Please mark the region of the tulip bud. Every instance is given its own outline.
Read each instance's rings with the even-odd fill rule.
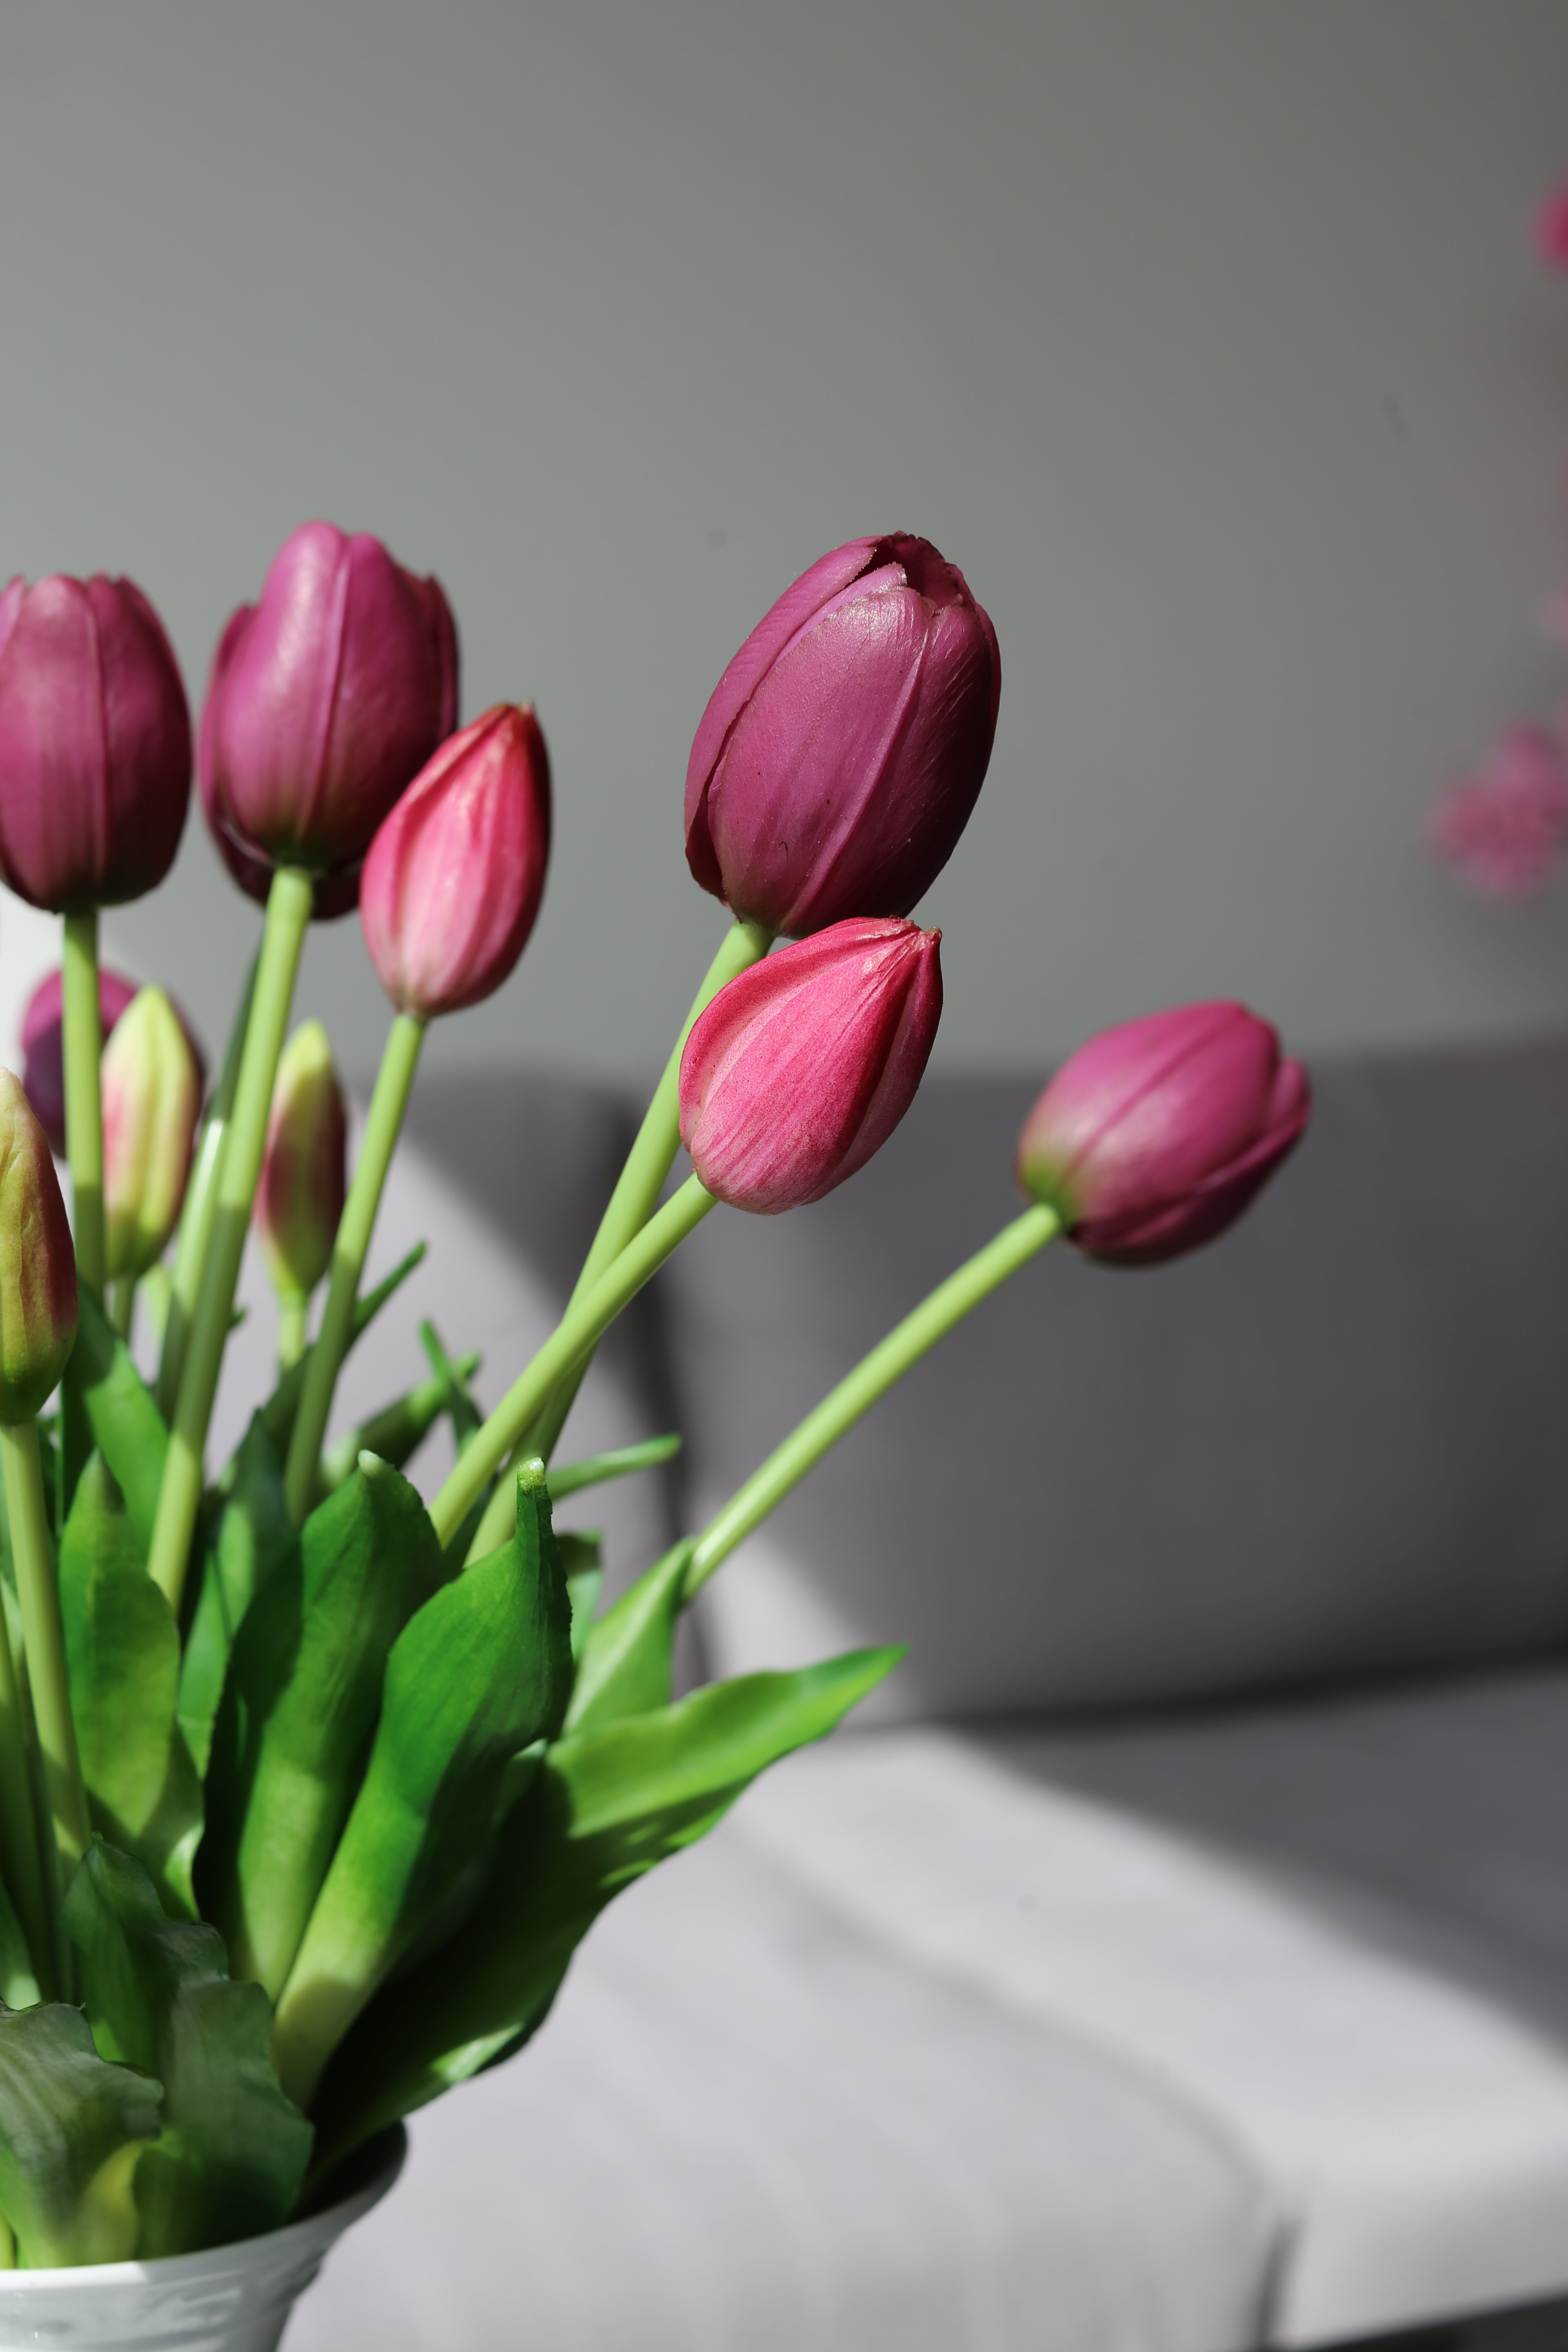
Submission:
[[[353,875],[383,816],[456,722],[458,652],[452,616],[439,585],[400,568],[378,540],[313,521],[292,533],[272,562],[258,604],[231,615],[216,649],[203,713],[198,751],[204,809],[226,857],[248,888],[250,870],[286,863],[331,873],[351,905]]]
[[[24,1013],[19,1039],[23,1058],[22,1086],[57,1154],[66,1151],[62,1025],[62,976],[58,968],[47,975],[35,990]],[[99,988],[101,1033],[105,1042],[137,992],[136,983],[106,968],[100,967]]]
[[[1086,1255],[1113,1263],[1150,1263],[1179,1255],[1214,1238],[1237,1217],[1304,1132],[1310,1108],[1309,1082],[1300,1063],[1281,1057],[1277,1032],[1238,1003],[1214,1001],[1168,1011],[1106,1031],[1078,1050],[1049,1082],[1026,1119],[1018,1142],[1017,1176],[1023,1191],[1059,1210],[1070,1238]]]
[[[111,1277],[139,1278],[161,1257],[179,1218],[190,1167],[203,1089],[201,1067],[177,1013],[163,990],[150,986],[140,991],[119,1022],[102,1055],[101,1069],[107,1274]]]
[[[740,916],[792,937],[812,932],[848,917],[907,915],[947,862],[968,820],[987,769],[996,721],[1001,671],[995,631],[959,572],[926,541],[900,534],[855,541],[819,561],[777,602],[733,658],[710,699],[691,748],[685,802],[687,858],[694,877]]]
[[[723,987],[693,1025],[683,1054],[679,1085],[680,1133],[701,1182],[721,1200],[758,1213],[774,1213],[823,1198],[869,1160],[900,1121],[919,1087],[942,1013],[939,934],[895,919],[843,921],[756,964]]]
[[[57,1384],[74,1344],[78,1316],[76,1269],[70,1231],[47,1139],[16,1077],[0,1069],[0,1423],[12,1426],[35,1415]]]
[[[345,1195],[346,1119],[343,1098],[323,1025],[309,1020],[295,1031],[280,1056],[255,1211],[256,1228],[273,1286],[285,1298],[305,1298],[316,1287],[329,1265]]]
[[[0,595],[0,879],[27,901],[57,912],[78,913],[138,898],[163,881],[174,860],[184,825],[191,777],[191,728],[184,688],[169,642],[150,603],[133,583],[96,575],[86,581],[54,574],[31,586],[15,577]]]
[[[458,1010],[489,996],[513,970],[534,924],[543,890],[551,833],[550,773],[545,744],[531,706],[497,705],[444,743],[383,822],[365,860],[360,889],[361,919],[371,961],[396,1009],[421,1020]]]

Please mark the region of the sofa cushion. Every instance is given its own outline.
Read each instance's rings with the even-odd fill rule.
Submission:
[[[1273,2214],[1252,2170],[1201,2114],[1082,2041],[891,1956],[747,1848],[730,1823],[621,1898],[591,1934],[540,2037],[518,2058],[416,2116],[404,2182],[333,2253],[289,2332],[289,2352],[374,2344],[378,2351],[731,2352],[1243,2352],[1253,2345],[1275,2242]]]
[[[1246,2153],[1270,2187],[1283,2224],[1265,2333],[1276,2344],[1315,2345],[1568,2294],[1568,1667],[1555,1666],[1378,1693],[1066,1732],[1016,1729],[973,1738],[926,1729],[838,1740],[757,1787],[736,1822],[743,1837],[890,1948],[1015,2012],[1078,2032],[1174,2089]]]
[[[1058,1246],[988,1302],[839,1445],[708,1591],[702,1617],[718,1667],[793,1663],[864,1641],[909,1640],[910,1659],[879,1699],[884,1719],[1198,1697],[1529,1654],[1568,1639],[1568,1450],[1561,1437],[1568,1376],[1568,1046],[1472,1051],[1320,1067],[1315,1120],[1301,1148],[1241,1224],[1212,1247],[1167,1266],[1131,1271],[1089,1265]],[[872,1164],[820,1205],[773,1221],[716,1213],[663,1275],[700,1521],[880,1334],[1016,1210],[1009,1163],[1034,1080],[930,1080],[903,1126]]]

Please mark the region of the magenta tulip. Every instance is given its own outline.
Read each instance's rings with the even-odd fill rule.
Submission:
[[[767,1215],[821,1199],[866,1163],[897,1127],[915,1096],[934,1040],[942,1002],[938,931],[923,931],[907,919],[849,919],[776,953],[729,982],[696,1021],[683,1052],[679,1086],[680,1133],[701,1182],[720,1200]]]
[[[131,581],[52,575],[31,586],[15,577],[0,595],[0,878],[24,899],[59,913],[79,913],[138,898],[162,882],[174,859],[184,821],[191,778],[191,733],[185,695],[174,654],[152,604]]]
[[[535,922],[542,894],[551,837],[550,770],[545,743],[531,706],[496,705],[442,745],[382,824],[364,862],[360,890],[361,919],[371,961],[397,1010],[422,1020],[475,1004],[494,992],[514,968]]]
[[[352,877],[383,816],[456,722],[458,656],[455,627],[440,585],[397,566],[379,540],[312,521],[293,532],[272,562],[258,604],[231,615],[215,654],[198,742],[204,811],[232,870],[247,888],[275,864],[292,864],[331,875],[345,901],[319,900],[319,914],[353,903]]]
[[[24,1014],[19,1039],[23,1061],[22,1085],[56,1152],[63,1155],[66,1149],[62,1028],[62,975],[58,968],[47,974],[33,992]],[[99,986],[101,1034],[105,1042],[137,992],[136,983],[108,969],[100,967]]]
[[[1032,1109],[1020,1136],[1016,1171],[1022,1190],[1061,1212],[1070,1239],[1089,1256],[1122,1264],[1150,1263],[1179,1255],[1213,1238],[1237,1219],[1300,1139],[1310,1118],[1310,1087],[1300,1063],[1282,1058],[1276,1031],[1237,1003],[1210,1002],[1167,1011],[1105,1031],[1079,1049],[1055,1075]]]
[[[858,541],[819,560],[772,608],[729,665],[705,711],[689,755],[685,803],[687,858],[695,879],[742,916],[787,936],[805,935],[848,917],[907,915],[947,862],[969,818],[987,769],[996,722],[1001,672],[995,630],[958,572],[926,541],[900,534]]]
[[[77,1278],[71,1235],[48,1142],[17,1078],[0,1069],[0,1423],[14,1425],[36,1414],[58,1382],[74,1342],[78,1320]]]

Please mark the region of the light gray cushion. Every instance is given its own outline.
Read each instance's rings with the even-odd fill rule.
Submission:
[[[1321,1067],[1309,1138],[1242,1224],[1212,1247],[1170,1266],[1132,1272],[1091,1266],[1058,1246],[981,1309],[838,1447],[709,1589],[703,1620],[718,1667],[784,1664],[862,1641],[909,1640],[911,1656],[879,1701],[883,1717],[1074,1707],[1215,1695],[1531,1653],[1568,1639],[1568,1060],[1556,1045]],[[774,1220],[713,1214],[660,1280],[665,1286],[700,1520],[871,1343],[1015,1211],[1009,1162],[1034,1081],[931,1080],[879,1159],[823,1204]]]
[[[1012,2012],[1081,2034],[1177,2094],[1243,2151],[1269,2187],[1282,2220],[1263,2339],[1286,2346],[1330,2343],[1568,2294],[1568,1667],[1558,1666],[1397,1691],[1066,1732],[893,1730],[815,1749],[753,1790],[736,1824],[747,1840],[889,1948]]]
[[[1275,2246],[1274,2214],[1251,2169],[1200,2113],[1071,2032],[1023,2019],[887,1952],[754,1853],[736,1832],[735,1821],[624,1896],[592,1932],[539,2039],[518,2058],[415,2118],[412,2158],[398,2189],[336,2249],[289,2332],[289,2352],[375,2345],[378,2352],[1246,2352],[1254,2343]]]

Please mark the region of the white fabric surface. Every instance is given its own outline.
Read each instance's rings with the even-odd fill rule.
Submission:
[[[288,2352],[1238,2352],[1255,2343],[1274,2235],[1268,2200],[1220,2133],[1077,2038],[886,1953],[747,1847],[735,1826],[754,1791],[709,1841],[658,1870],[609,1909],[583,1948],[551,2021],[520,2057],[415,2117],[412,2158],[400,2188],[336,2250],[287,2336]]]
[[[956,1737],[930,1731],[870,1735],[810,1752],[752,1791],[737,1832],[900,1954],[1013,2011],[1083,2035],[1174,2091],[1247,2152],[1278,2200],[1286,2233],[1267,2326],[1271,2342],[1317,2344],[1568,2291],[1568,2055],[1467,1989],[1358,1941],[1352,1932],[1187,1838],[1100,1802],[1019,1778]]]

